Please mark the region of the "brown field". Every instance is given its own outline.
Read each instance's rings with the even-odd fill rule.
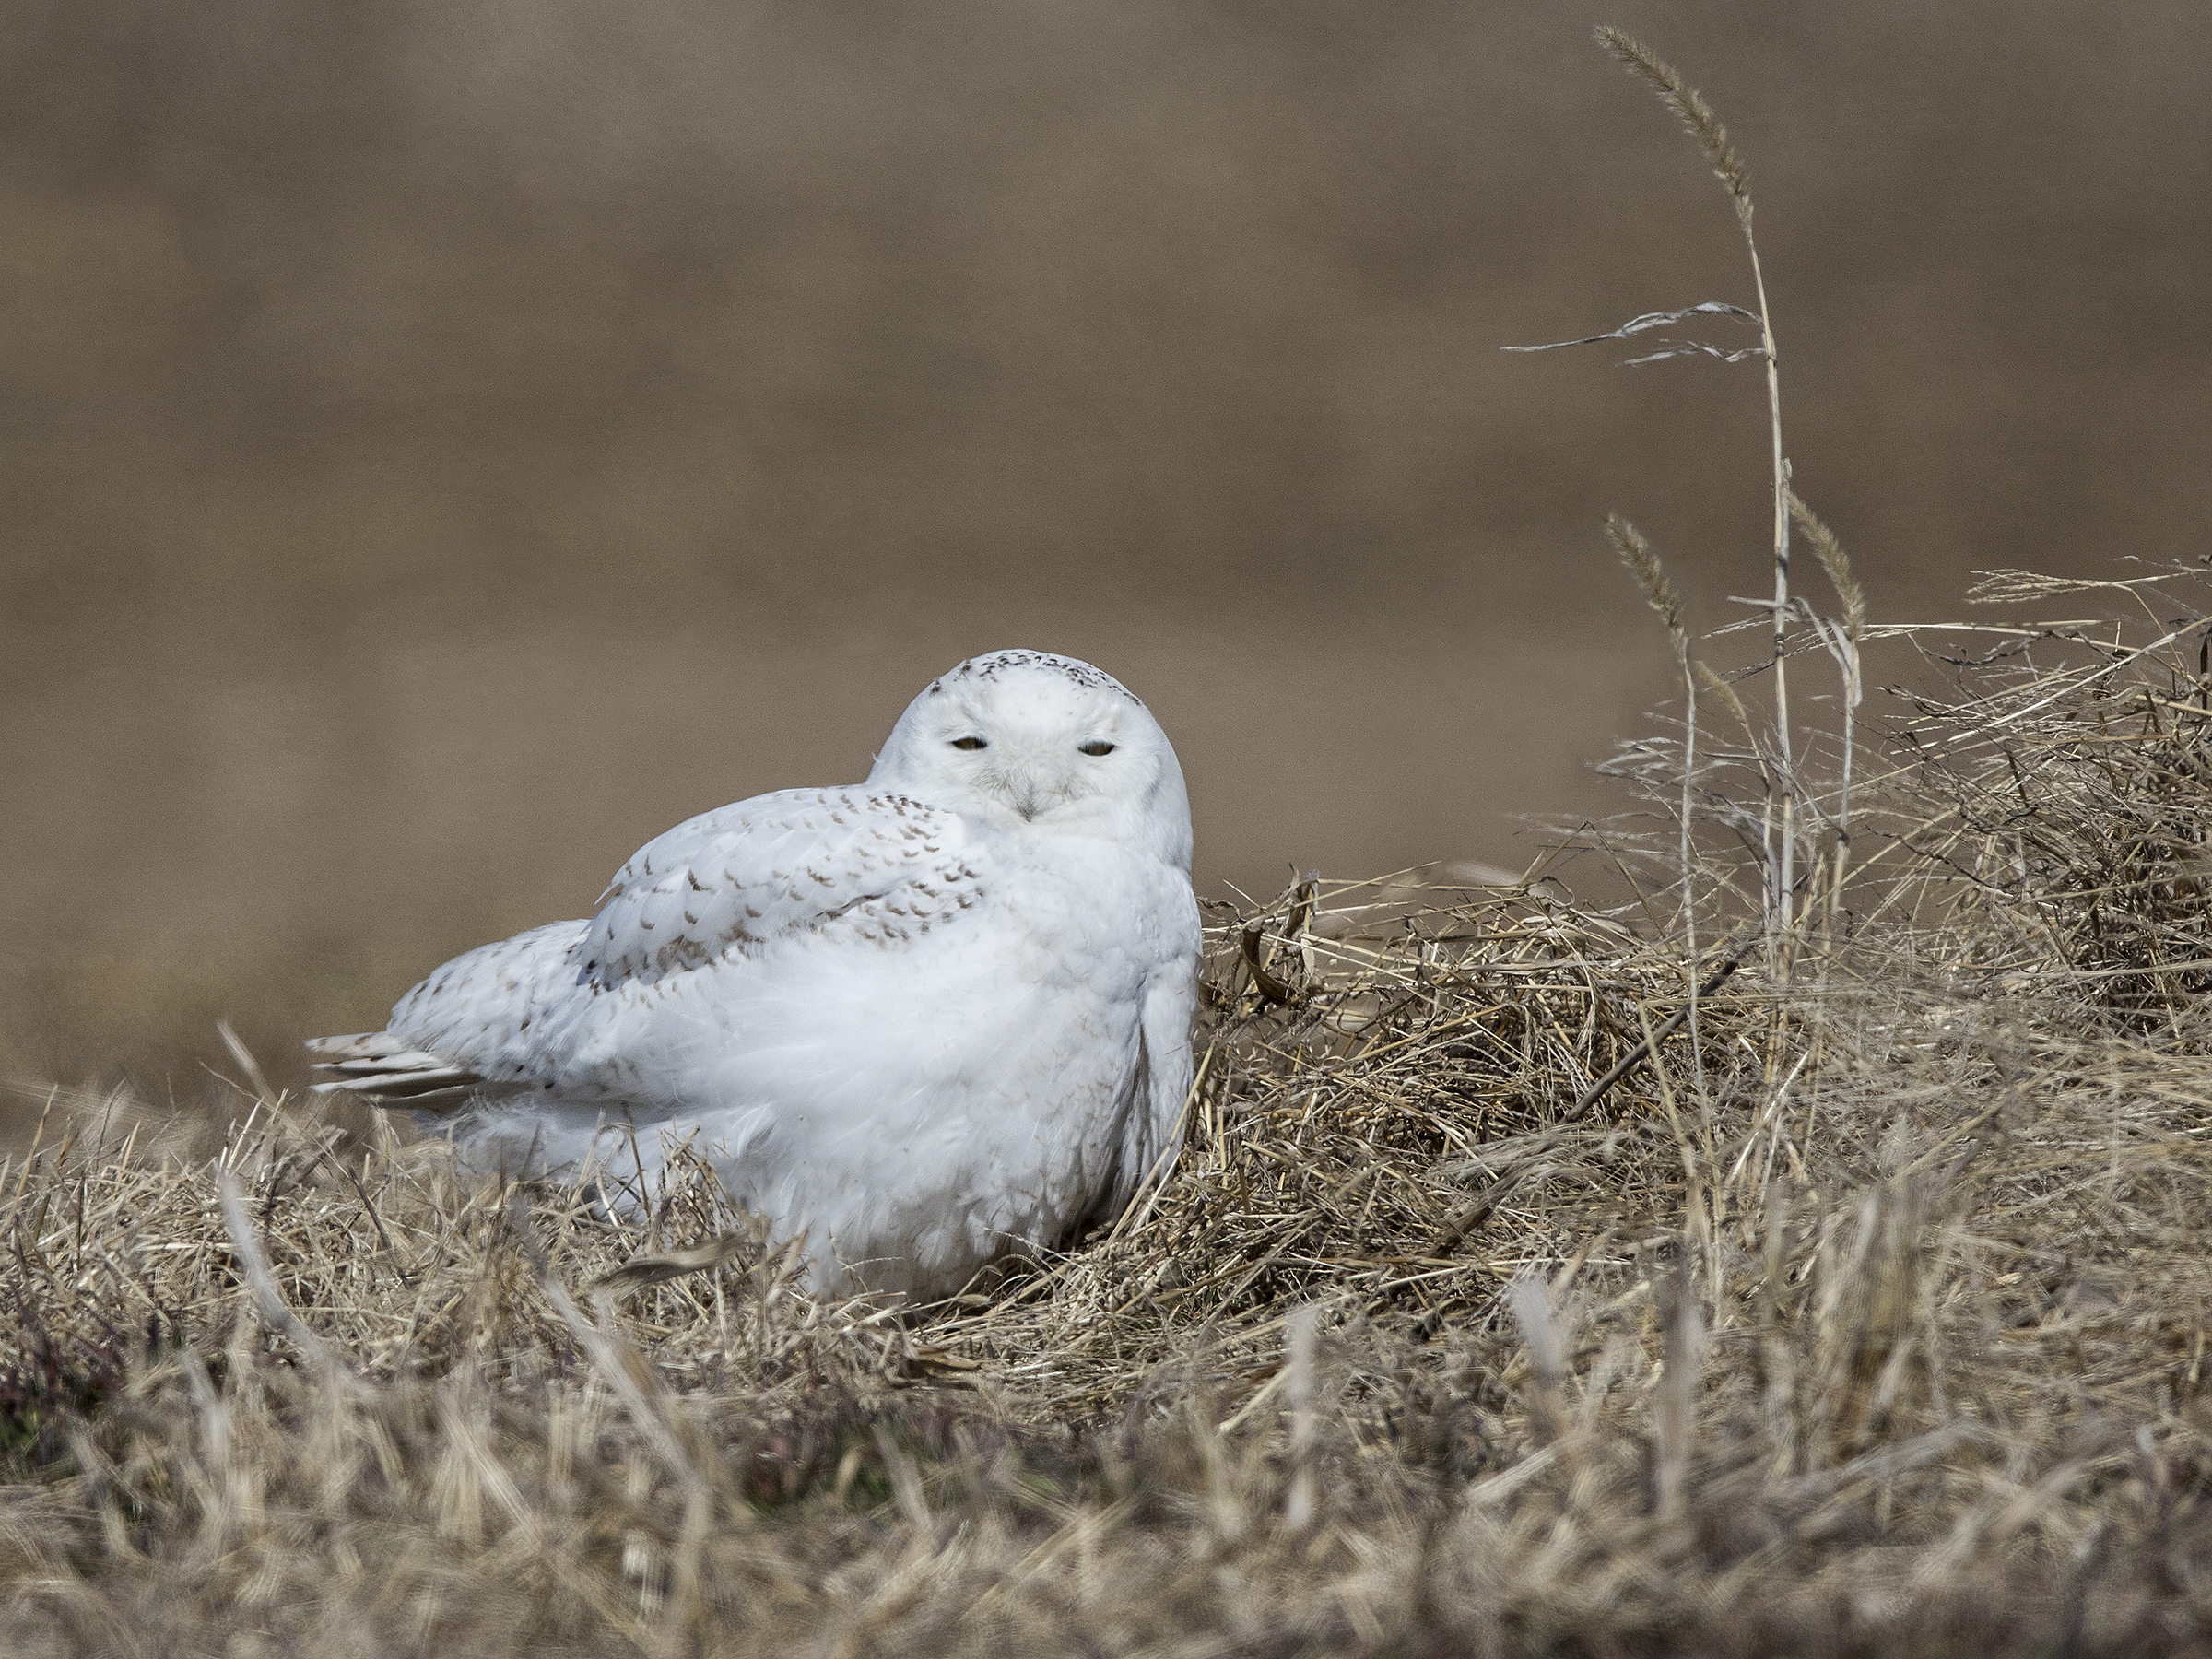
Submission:
[[[475,6],[304,23],[222,0],[187,14],[101,4],[29,18],[0,68],[15,407],[6,648],[0,1060],[23,1087],[0,1203],[0,1647],[11,1653],[2188,1654],[2212,1653],[2212,1415],[2206,1403],[2212,862],[2202,807],[2212,681],[2203,562],[2211,27],[2191,9],[1624,8],[1712,93],[1751,153],[1800,518],[1786,723],[1757,631],[1702,635],[1767,585],[1767,409],[1757,363],[1614,367],[1625,349],[1501,356],[1696,299],[1751,300],[1728,204],[1685,139],[1558,8],[778,6],[500,14]],[[626,1220],[571,1185],[481,1181],[361,1108],[301,1106],[294,1040],[367,1022],[426,965],[491,933],[582,908],[628,846],[688,810],[761,787],[853,775],[906,694],[958,655],[1018,638],[1093,656],[1147,695],[1184,754],[1212,893],[1205,1027],[1184,1150],[1110,1231],[926,1310],[813,1300],[782,1241],[695,1167]],[[1571,841],[1542,883],[1343,878],[1468,856],[1517,865]],[[1669,639],[1711,665],[1687,744]]]
[[[774,786],[849,780],[918,686],[972,651],[1030,641],[1099,660],[1158,706],[1194,782],[1203,891],[1273,892],[1293,867],[1352,878],[1444,856],[1527,864],[1525,818],[1605,816],[1619,800],[1589,769],[1669,686],[1668,662],[1598,530],[1607,510],[1633,513],[1682,576],[1700,628],[1736,617],[1765,541],[1757,368],[1500,353],[1707,298],[1750,300],[1724,202],[1653,109],[1590,49],[1588,13],[1564,6],[1110,3],[900,9],[796,0],[632,8],[573,0],[523,15],[472,0],[324,18],[237,0],[26,6],[0,56],[0,1074],[112,1081],[197,1100],[227,1014],[287,1084],[300,1035],[359,1028],[453,949],[585,907],[629,850],[689,811]],[[2103,576],[2119,558],[2194,557],[2212,499],[2212,16],[2196,4],[1673,7],[1642,0],[1605,15],[1682,60],[1750,144],[1801,489],[1845,537],[1886,617],[1947,618],[1971,569],[2007,563]]]

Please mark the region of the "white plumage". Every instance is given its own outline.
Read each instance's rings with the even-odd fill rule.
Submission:
[[[1012,650],[963,662],[913,700],[862,785],[772,793],[700,815],[651,841],[616,876],[595,917],[546,925],[450,960],[399,1001],[384,1031],[310,1042],[331,1084],[389,1106],[448,1112],[455,1141],[477,1167],[572,1172],[594,1152],[597,1166],[628,1174],[632,1124],[650,1174],[667,1148],[693,1135],[731,1192],[788,1237],[805,1234],[818,1288],[947,1295],[1001,1253],[1063,1244],[1118,1209],[1174,1135],[1189,1086],[1199,922],[1189,879],[1191,836],[1185,785],[1171,745],[1147,710],[1109,675],[1071,658]]]

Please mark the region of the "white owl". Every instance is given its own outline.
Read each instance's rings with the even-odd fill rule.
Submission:
[[[695,817],[644,845],[616,876],[595,917],[546,925],[452,959],[399,1000],[383,1032],[319,1039],[306,1045],[333,1084],[389,1107],[438,1112],[474,1166],[574,1171],[598,1142],[597,1168],[629,1174],[631,1128],[650,1175],[667,1147],[693,1135],[732,1193],[789,1238],[804,1234],[818,1288],[948,1295],[990,1260],[1018,1249],[1062,1246],[1117,1210],[1170,1145],[1189,1089],[1200,925],[1189,876],[1193,842],[1184,782],[1170,742],[1145,705],[1104,672],[1070,658],[1017,649],[963,662],[914,698],[863,785],[768,794]]]

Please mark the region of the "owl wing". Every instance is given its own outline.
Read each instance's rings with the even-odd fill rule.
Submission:
[[[985,891],[966,827],[958,817],[896,794],[869,794],[859,790],[785,791],[727,806],[679,824],[638,850],[615,877],[593,918],[547,925],[465,953],[444,964],[400,999],[384,1031],[314,1040],[307,1045],[318,1070],[335,1077],[319,1089],[355,1091],[385,1104],[447,1110],[471,1099],[535,1084],[558,1067],[562,1042],[553,1034],[589,1018],[600,996],[628,998],[673,977],[815,941],[853,947],[891,947],[960,921],[976,909]]]
[[[976,906],[983,890],[967,829],[959,818],[897,794],[868,794],[857,790],[783,791],[717,809],[673,828],[635,853],[606,889],[588,934],[583,980],[600,993],[643,985],[714,963],[731,953],[759,955],[807,937],[888,947],[957,923]]]
[[[1145,924],[1159,947],[1159,966],[1146,984],[1140,1014],[1138,1074],[1126,1112],[1112,1180],[1103,1193],[1093,1218],[1101,1221],[1117,1214],[1148,1179],[1162,1178],[1184,1137],[1184,1115],[1194,1080],[1193,1033],[1197,994],[1196,963],[1202,931],[1194,901],[1186,888],[1148,916]]]

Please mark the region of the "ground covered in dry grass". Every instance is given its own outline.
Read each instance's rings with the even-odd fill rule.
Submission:
[[[1555,885],[1300,884],[1269,906],[1218,918],[1203,1073],[1182,1152],[1110,1234],[927,1312],[811,1300],[782,1252],[693,1168],[635,1221],[605,1218],[581,1192],[467,1179],[433,1145],[347,1132],[248,1087],[218,1151],[114,1101],[56,1100],[40,1150],[0,1173],[0,1647],[12,1653],[1876,1653],[2212,1652],[2212,1277],[2199,1237],[2212,1192],[2204,626],[2154,588],[2147,637],[2026,627],[1865,747],[1840,887],[1838,797],[1804,788],[1776,830],[1773,757],[1742,734],[1695,757],[1648,745],[1623,761],[1659,812],[1690,804],[1695,871],[1631,863],[1649,897],[1617,915],[1592,914]],[[1812,874],[1777,905],[1758,902],[1783,830]]]

